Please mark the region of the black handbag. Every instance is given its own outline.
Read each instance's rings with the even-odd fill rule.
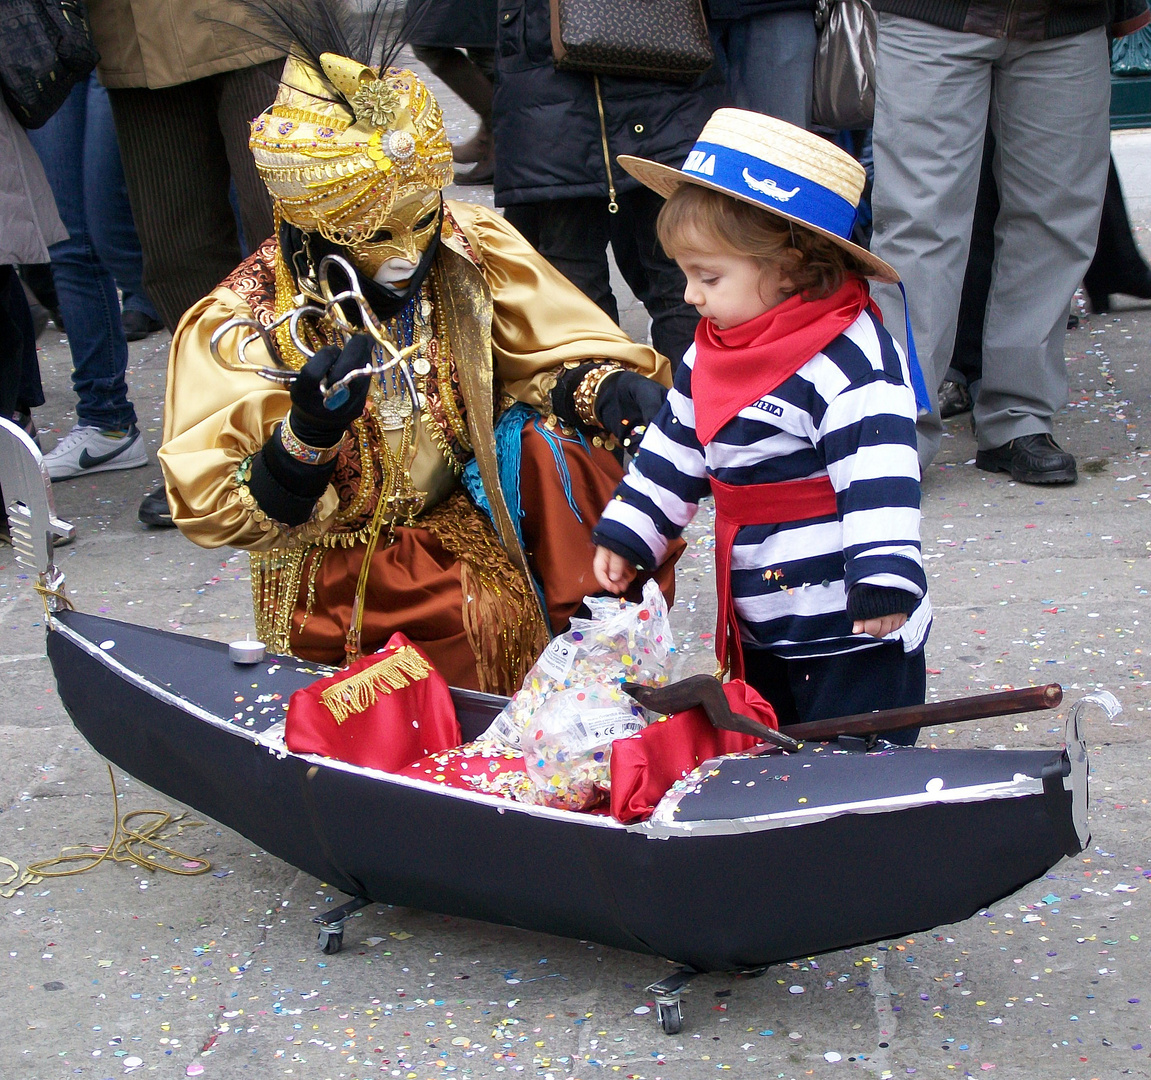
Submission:
[[[5,0],[0,7],[0,91],[16,119],[26,128],[40,128],[58,110],[74,85],[92,72],[100,58],[93,43],[84,0]]]
[[[714,56],[701,0],[551,0],[552,44],[556,69],[603,75],[627,76],[691,82],[711,66]]]
[[[875,14],[868,0],[818,0],[815,17],[819,36],[813,74],[813,102],[812,119],[815,124],[834,129],[859,129],[871,127],[874,115],[877,23]]]

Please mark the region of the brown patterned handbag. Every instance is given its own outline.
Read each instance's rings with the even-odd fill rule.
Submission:
[[[604,75],[627,76],[691,82],[711,66],[714,56],[701,0],[550,0],[553,51],[556,69]]]

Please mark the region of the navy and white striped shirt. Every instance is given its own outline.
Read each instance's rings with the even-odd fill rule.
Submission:
[[[865,310],[850,327],[772,392],[741,410],[705,448],[698,442],[691,388],[696,347],[689,348],[664,406],[647,429],[637,455],[597,527],[595,540],[645,567],[657,566],[710,491],[708,475],[728,484],[761,484],[828,476],[837,496],[838,514],[785,523],[743,526],[737,532],[732,554],[732,592],[744,643],[791,659],[843,653],[878,645],[877,639],[853,634],[846,608],[847,590],[859,583],[903,590],[920,601],[903,627],[890,636],[911,653],[924,645],[932,617],[919,545],[920,489],[915,427],[916,404],[904,355],[875,315]]]

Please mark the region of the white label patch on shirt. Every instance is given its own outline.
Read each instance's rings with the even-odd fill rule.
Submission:
[[[781,417],[785,414],[782,406],[766,398],[762,398],[752,403],[751,407],[765,412],[775,417]]]

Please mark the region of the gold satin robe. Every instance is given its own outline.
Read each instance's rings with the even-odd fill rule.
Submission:
[[[668,361],[648,347],[634,343],[596,306],[549,264],[497,213],[476,205],[447,201],[444,228],[431,275],[440,291],[436,314],[449,345],[461,429],[453,442],[450,429],[423,414],[409,474],[425,497],[423,509],[412,523],[397,522],[372,556],[362,651],[383,646],[378,635],[405,628],[456,684],[511,689],[546,636],[536,596],[523,574],[531,561],[549,594],[548,575],[564,574],[562,551],[541,560],[518,542],[495,473],[493,418],[514,399],[550,414],[550,389],[565,363],[608,358],[669,385]],[[343,658],[333,644],[352,618],[345,578],[358,575],[365,551],[364,519],[347,520],[358,492],[346,483],[329,485],[309,522],[292,530],[267,518],[253,501],[237,471],[268,440],[291,406],[288,390],[253,373],[225,369],[213,358],[208,343],[218,326],[236,316],[267,321],[286,306],[293,287],[270,241],[225,282],[186,313],[174,335],[169,365],[161,462],[175,523],[191,540],[205,547],[231,545],[252,551],[257,627],[271,648],[333,663]],[[580,564],[579,587],[590,591],[590,532],[619,475],[609,454],[564,444],[575,497],[585,521],[567,542],[585,547],[567,556]],[[555,500],[524,488],[525,547],[530,533],[542,549],[564,532]],[[496,520],[495,533],[460,494],[458,475],[469,446],[474,448]],[[430,616],[418,598],[427,591],[429,550],[444,592],[461,611]],[[492,618],[509,621],[509,601],[520,603],[519,627],[503,626],[499,643],[490,641]],[[554,619],[570,614],[571,598],[546,595],[545,605]],[[221,341],[221,353],[234,362],[242,330],[234,330]],[[275,367],[259,340],[247,352],[249,362]],[[389,577],[408,577],[400,596],[386,596]],[[466,638],[476,667],[470,674],[457,646]],[[277,265],[275,311],[267,304],[271,267]],[[505,559],[519,579],[515,584],[492,563]],[[437,656],[438,642],[454,641],[452,658]],[[428,530],[435,536],[411,549],[412,536]],[[545,510],[551,516],[546,528],[528,518]],[[524,437],[525,466],[536,458]],[[405,610],[379,611],[390,602]]]

